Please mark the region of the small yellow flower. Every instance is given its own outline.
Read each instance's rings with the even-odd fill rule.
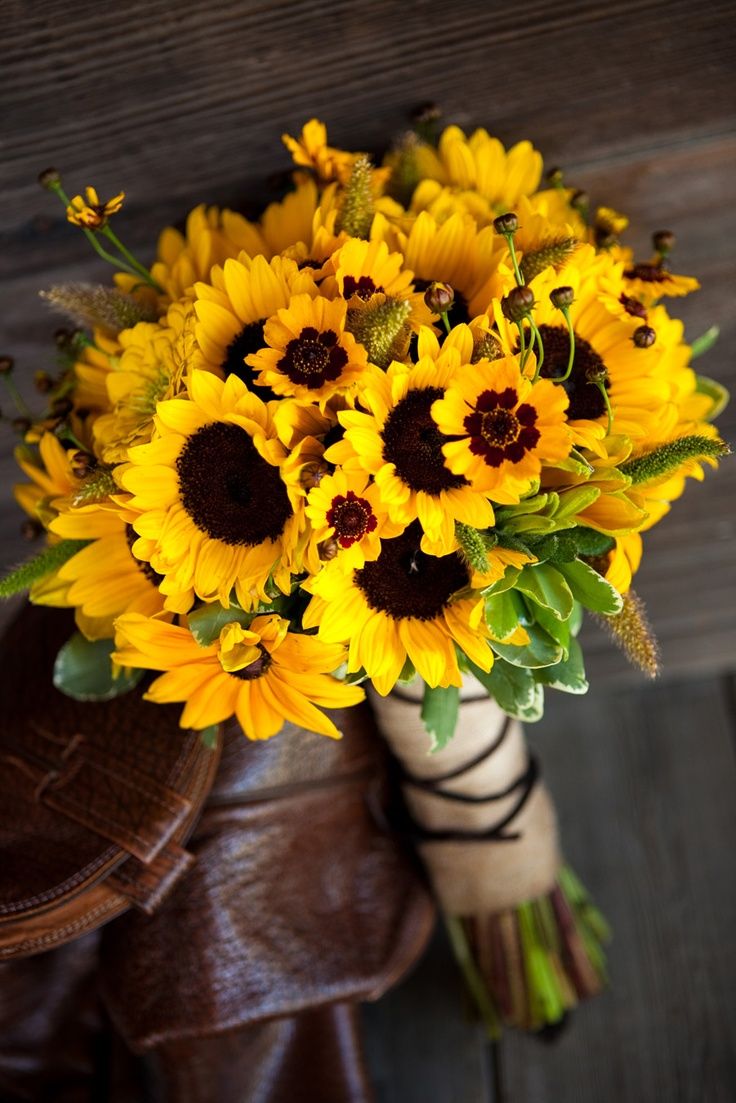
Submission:
[[[100,203],[98,195],[95,188],[89,186],[85,188],[86,199],[79,195],[73,198],[66,210],[67,218],[72,224],[91,230],[99,230],[104,228],[110,217],[121,209],[125,195],[123,191],[104,203]]]

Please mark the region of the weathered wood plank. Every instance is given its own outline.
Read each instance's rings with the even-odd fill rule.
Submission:
[[[558,1103],[675,1100],[685,1103],[727,1103],[736,1093],[736,1022],[733,1015],[733,994],[736,983],[736,883],[730,849],[736,826],[733,700],[725,682],[710,679],[620,694],[592,693],[585,701],[557,701],[534,735],[560,814],[566,854],[612,922],[615,935],[610,951],[611,990],[574,1016],[569,1031],[552,1047],[542,1048],[532,1039],[509,1035],[504,1042],[503,1075],[508,1103]]]

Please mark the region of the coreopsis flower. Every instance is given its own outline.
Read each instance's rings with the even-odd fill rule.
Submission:
[[[160,588],[170,599],[165,607],[180,610],[181,595],[191,591],[204,601],[218,600],[227,607],[233,587],[241,605],[247,609],[268,598],[265,585],[272,575],[276,584],[287,592],[302,519],[296,517],[278,465],[284,455],[265,405],[233,374],[224,382],[207,371],[193,371],[187,399],[176,398],[158,404],[156,419],[158,435],[151,443],[129,448],[129,463],[118,477],[122,487],[132,495],[130,506],[140,514],[132,524],[143,540],[136,543],[136,553],[147,560],[158,574],[166,576]]]
[[[186,702],[180,721],[183,727],[202,729],[235,716],[249,739],[266,739],[276,734],[286,721],[333,738],[341,735],[332,720],[320,710],[350,707],[363,700],[364,692],[358,686],[346,685],[331,675],[344,660],[345,647],[324,642],[316,638],[291,631],[289,622],[274,614],[256,616],[246,628],[235,619],[223,627],[215,643],[200,647],[186,627],[170,625],[161,620],[133,613],[117,618],[117,650],[113,656],[119,664],[166,672],[152,683],[144,697],[158,703]]]
[[[454,472],[442,452],[449,439],[441,432],[431,414],[433,404],[442,398],[459,373],[467,369],[474,341],[467,327],[459,327],[440,349],[436,336],[426,328],[420,332],[417,363],[410,366],[396,362],[385,372],[374,372],[361,390],[361,410],[348,410],[337,415],[345,430],[344,439],[327,450],[326,460],[347,466],[358,467],[373,476],[392,519],[405,526],[418,519],[424,534],[423,549],[443,554],[455,549],[455,521],[483,529],[493,524],[493,510],[486,497],[461,474]]]
[[[447,441],[441,447],[447,466],[456,476],[464,478],[477,491],[482,491],[495,501],[506,502],[518,501],[540,474],[543,463],[553,464],[569,456],[573,441],[566,419],[568,400],[563,387],[542,378],[533,383],[521,373],[517,357],[506,357],[492,361],[482,360],[458,373],[445,395],[432,405],[430,414]]]
[[[376,559],[380,552],[381,540],[394,537],[400,534],[404,526],[391,521],[377,485],[371,482],[365,473],[346,471],[338,467],[333,474],[324,474],[315,479],[315,485],[308,491],[305,512],[311,523],[316,544],[334,543],[339,562],[347,569],[362,567],[366,561]]]
[[[100,202],[98,194],[94,187],[88,186],[85,190],[85,196],[77,195],[71,201],[66,211],[68,221],[75,225],[91,230],[99,230],[105,227],[110,217],[121,209],[126,193],[121,192],[105,202]]]
[[[282,140],[297,166],[313,170],[319,180],[323,183],[334,181],[346,182],[355,163],[361,155],[337,149],[327,145],[327,132],[324,124],[314,118],[305,123],[298,140],[287,134],[282,134]]]

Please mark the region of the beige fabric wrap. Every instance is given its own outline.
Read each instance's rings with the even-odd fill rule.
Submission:
[[[550,795],[543,782],[538,782],[508,831],[520,834],[518,840],[426,841],[419,847],[440,904],[449,915],[478,916],[511,908],[524,901],[545,895],[553,886],[560,863],[556,818]],[[393,695],[383,698],[370,689],[370,697],[377,723],[390,748],[409,774],[422,779],[444,775],[471,761],[494,742],[505,720],[505,715],[474,678],[464,679],[457,733],[446,747],[433,755],[428,752],[429,740],[419,713],[424,685],[418,681],[397,688],[406,701]],[[480,804],[454,802],[407,784],[403,790],[412,817],[419,826],[435,830],[485,830],[503,819],[518,799],[518,791],[505,798]],[[457,777],[442,783],[445,790],[470,794],[490,794],[505,790],[524,773],[529,758],[521,724],[513,720],[504,741],[489,757]]]

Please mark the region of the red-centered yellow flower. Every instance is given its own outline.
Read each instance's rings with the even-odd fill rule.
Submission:
[[[343,299],[328,300],[322,297],[314,298],[307,294],[293,296],[288,306],[269,319],[264,328],[264,339],[268,347],[246,357],[246,362],[252,369],[259,387],[268,387],[278,396],[292,396],[301,400],[318,402],[323,409],[329,399],[339,394],[350,394],[366,371],[367,359],[365,350],[346,329],[347,305]]]
[[[235,621],[226,624],[212,646],[199,647],[188,629],[134,614],[121,616],[116,624],[118,649],[114,657],[118,664],[167,672],[153,682],[145,696],[156,703],[187,702],[181,717],[181,727],[201,729],[235,716],[249,739],[266,739],[279,732],[285,721],[334,738],[341,735],[332,720],[319,711],[323,708],[346,708],[358,703],[365,697],[360,687],[345,685],[331,675],[344,660],[344,647],[324,643],[313,636],[288,632],[289,622],[274,614],[255,617],[248,628]]]
[[[337,468],[333,474],[319,477],[317,483],[308,493],[305,512],[312,525],[315,542],[319,545],[334,545],[333,550],[340,564],[347,569],[362,567],[367,560],[375,560],[380,553],[381,540],[398,536],[403,529],[402,525],[391,522],[378,488],[364,472],[350,472]]]
[[[695,278],[672,273],[659,255],[647,262],[635,263],[631,250],[617,250],[617,257],[626,261],[623,273],[624,290],[627,295],[643,301],[646,305],[650,305],[662,297],[681,297],[699,289],[700,285]]]
[[[421,528],[415,521],[401,536],[382,542],[380,556],[360,569],[345,573],[336,563],[329,564],[305,586],[314,596],[304,616],[304,627],[317,627],[319,638],[331,643],[349,643],[348,671],[366,670],[378,692],[385,696],[396,683],[408,657],[430,687],[462,684],[455,649],[456,643],[482,670],[489,671],[493,657],[488,643],[481,596],[471,591],[471,571],[458,553],[436,558],[421,551]]]
[[[415,331],[422,325],[431,325],[432,315],[424,301],[423,292],[414,292],[412,284],[413,274],[404,264],[402,253],[390,252],[387,243],[381,240],[367,241],[351,238],[334,253],[325,267],[325,271],[330,273],[321,285],[321,292],[330,298],[336,293],[346,300],[358,300],[360,305],[370,303],[374,296],[384,294],[393,299],[405,300],[412,304],[408,322]]]
[[[246,359],[265,345],[264,326],[267,320],[289,305],[294,295],[317,295],[317,290],[310,272],[300,271],[295,261],[276,256],[269,262],[262,255],[251,258],[242,253],[238,260],[229,259],[222,268],[213,268],[209,282],[195,284],[196,339],[207,368],[225,377],[235,374],[265,402],[277,397],[268,387],[260,387],[255,383],[254,374]]]
[[[85,197],[78,195],[73,198],[66,210],[68,221],[75,225],[91,230],[99,230],[104,228],[110,217],[121,209],[125,196],[124,192],[119,193],[108,201],[101,203],[94,187],[88,186],[85,190]]]
[[[156,418],[158,438],[129,450],[130,463],[119,476],[122,487],[133,495],[129,506],[140,515],[132,523],[142,539],[133,546],[136,555],[147,560],[163,579],[160,589],[167,596],[166,609],[181,611],[182,596],[192,591],[204,601],[218,600],[227,608],[233,586],[241,607],[248,609],[268,598],[265,587],[271,575],[283,592],[288,592],[302,520],[296,516],[278,466],[285,456],[265,406],[234,374],[225,382],[206,371],[193,371],[189,384],[189,399],[179,398],[159,403]]]
[[[493,361],[480,361],[459,373],[444,397],[434,403],[431,412],[441,432],[451,439],[442,449],[449,468],[495,501],[516,502],[540,474],[543,463],[553,464],[566,458],[572,448],[572,438],[565,416],[568,400],[563,388],[543,379],[534,383],[521,375],[518,360],[513,356]]]
[[[427,327],[421,330],[418,343],[418,362],[411,366],[394,362],[386,372],[373,371],[361,391],[361,403],[365,410],[346,411],[337,415],[345,430],[344,439],[326,451],[326,460],[352,468],[359,468],[373,476],[392,520],[405,527],[418,518],[425,535],[421,543],[424,551],[442,555],[455,549],[455,521],[481,529],[492,525],[495,517],[488,501],[468,479],[452,470],[443,453],[447,439],[439,430],[431,414],[433,404],[442,399],[458,373],[469,371],[474,339],[468,326],[457,327],[440,348],[437,338]]]

